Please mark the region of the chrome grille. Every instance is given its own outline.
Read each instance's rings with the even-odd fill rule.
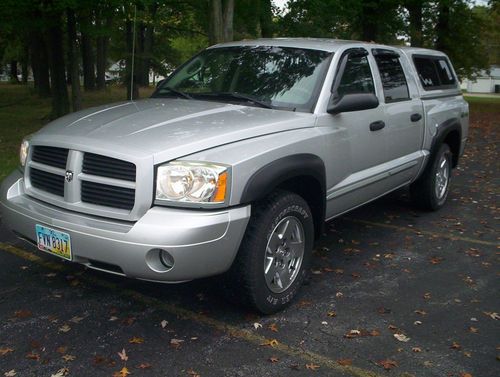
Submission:
[[[84,156],[82,172],[87,174],[100,176],[131,181],[136,181],[136,166],[132,163],[125,161],[100,155],[89,153],[85,153]]]
[[[51,173],[42,170],[31,168],[30,171],[30,179],[32,186],[40,190],[48,192],[52,194],[64,197],[64,176]]]
[[[55,167],[65,169],[67,161],[69,149],[45,146],[35,146],[33,150],[31,159],[36,162]]]
[[[100,205],[124,209],[130,210],[134,207],[135,197],[135,190],[128,188],[108,185],[86,181],[82,181],[81,192],[81,198],[83,202]]]
[[[114,217],[125,219],[135,215],[134,211],[136,191],[136,165],[131,162],[83,151],[47,146],[34,145],[30,154],[30,158],[26,165],[27,193],[38,199],[75,211],[99,215],[108,215],[114,213]],[[112,212],[111,208],[117,210]]]

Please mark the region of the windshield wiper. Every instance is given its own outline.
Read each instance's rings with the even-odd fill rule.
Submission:
[[[165,89],[174,94],[180,97],[182,97],[188,99],[192,99],[194,98],[190,95],[184,92],[178,90],[171,87],[161,87],[160,90],[161,91]],[[165,93],[158,93],[155,95],[160,95]]]
[[[197,93],[198,96],[203,96],[219,98],[228,98],[232,99],[243,100],[247,102],[250,102],[263,108],[274,109],[274,107],[269,103],[260,100],[250,95],[245,94],[236,92],[216,92],[212,93]]]

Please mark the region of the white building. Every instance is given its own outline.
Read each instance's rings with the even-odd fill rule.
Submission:
[[[489,71],[480,71],[476,77],[472,79],[465,79],[461,84],[461,89],[465,90],[470,93],[500,93],[500,67],[496,66],[492,66]]]

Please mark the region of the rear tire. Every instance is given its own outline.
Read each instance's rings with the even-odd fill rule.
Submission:
[[[264,200],[252,207],[252,215],[236,258],[226,277],[226,288],[231,291],[232,298],[242,304],[263,314],[270,314],[282,310],[289,305],[297,294],[305,278],[309,268],[314,236],[314,227],[312,215],[308,205],[303,198],[293,193],[281,190],[277,190]]]
[[[412,199],[418,207],[426,210],[435,211],[441,208],[445,203],[449,192],[451,176],[452,160],[452,154],[448,144],[442,144],[438,150],[431,158],[421,177],[410,186],[410,190]]]

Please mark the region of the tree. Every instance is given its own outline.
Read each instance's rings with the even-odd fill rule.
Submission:
[[[209,44],[216,44],[222,42],[232,41],[233,39],[234,4],[234,0],[210,0],[209,19]]]
[[[72,94],[71,96],[72,110],[77,111],[81,109],[81,97],[80,84],[79,65],[77,44],[76,21],[75,13],[73,9],[69,8],[66,10],[67,18],[68,48],[68,59],[70,68],[68,73],[71,78],[71,89]]]

